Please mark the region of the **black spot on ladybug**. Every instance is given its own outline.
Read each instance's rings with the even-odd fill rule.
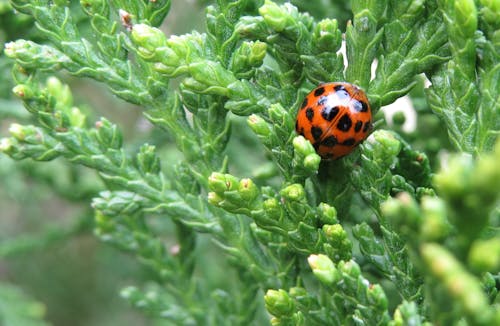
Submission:
[[[338,142],[336,137],[332,135],[331,135],[322,140],[321,145],[323,145],[327,147],[334,147]]]
[[[361,113],[362,112],[366,112],[368,111],[368,107],[367,103],[366,103],[363,101],[358,101],[361,103],[362,107]]]
[[[312,122],[314,115],[314,110],[310,107],[306,109],[306,116],[309,121]]]
[[[332,121],[337,115],[339,111],[339,107],[337,106],[333,107],[325,107],[321,110],[321,114],[324,119],[328,121]]]
[[[345,132],[349,131],[352,125],[352,121],[349,116],[348,114],[344,114],[339,120],[337,124],[337,129],[341,130],[341,131]]]
[[[353,146],[355,144],[356,140],[353,138],[349,138],[345,140],[342,143],[342,145],[349,146]]]
[[[303,109],[307,106],[308,102],[307,96],[306,99],[305,97],[301,105],[301,109]]]
[[[340,99],[344,99],[352,97],[351,96],[346,88],[342,85],[338,85],[334,87],[334,89],[338,98]]]
[[[371,127],[371,125],[370,121],[366,121],[363,128],[363,132],[367,132]]]
[[[355,132],[359,132],[361,130],[363,123],[362,121],[357,121],[354,128]]]
[[[313,126],[311,129],[311,133],[313,137],[316,141],[320,139],[321,135],[323,134],[323,130],[321,128]]]
[[[334,88],[334,89],[336,92],[341,90],[345,90],[345,88],[341,83],[340,85],[336,85]]]
[[[327,96],[321,96],[319,100],[317,101],[317,105],[319,106],[323,106],[326,102],[328,98]]]
[[[317,88],[314,92],[314,96],[318,97],[318,96],[322,95],[325,91],[324,87],[321,87]]]

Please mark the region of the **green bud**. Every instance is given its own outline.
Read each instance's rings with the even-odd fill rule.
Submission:
[[[262,65],[265,55],[266,57],[267,48],[267,44],[263,42],[257,41],[255,42],[250,43],[251,47],[251,49],[248,60],[249,60],[249,64],[253,67],[258,67]]]
[[[253,132],[262,137],[268,137],[271,133],[271,131],[268,124],[264,119],[259,116],[255,114],[253,114],[248,117],[247,122],[250,127],[253,131]]]
[[[9,133],[16,139],[20,141],[25,141],[27,137],[31,137],[38,134],[33,126],[25,126],[15,123],[14,123],[10,125],[9,129]]]
[[[316,154],[315,150],[311,143],[302,136],[296,136],[293,140],[293,142],[294,150],[302,156],[306,157],[312,154]]]
[[[426,197],[428,196],[422,198],[421,204],[422,210],[422,214],[424,218],[421,227],[421,232],[422,236],[425,241],[438,241],[446,237],[449,233],[450,229],[450,225],[447,218],[446,205],[444,201],[438,197]]]
[[[375,306],[379,308],[379,310],[386,310],[388,306],[388,302],[387,297],[382,287],[378,284],[375,284],[368,287],[368,297],[370,301],[374,303]]]
[[[225,199],[221,197],[221,196],[214,192],[209,192],[208,195],[208,202],[213,205],[215,206],[219,206],[220,203]]]
[[[500,24],[500,0],[480,0],[481,6],[482,4],[481,13],[487,23],[491,24],[495,27],[498,27]]]
[[[166,47],[166,37],[164,33],[160,30],[154,27],[144,24],[135,24],[132,28],[131,35],[131,39],[134,44],[138,47],[138,54],[145,59],[149,59],[152,60],[156,58],[155,56],[158,50]],[[169,51],[170,56],[169,56],[168,60],[171,60],[174,55],[173,51]],[[172,65],[176,63],[175,61],[172,61]]]
[[[337,224],[338,222],[337,217],[337,213],[336,208],[325,203],[320,203],[318,206],[319,220],[324,224]]]
[[[79,108],[75,107],[72,107],[70,112],[69,113],[69,117],[71,126],[75,127],[80,128],[84,127],[85,125],[86,116],[81,112]]]
[[[141,146],[140,151],[137,155],[137,162],[139,170],[144,174],[158,174],[160,171],[160,161],[156,153],[155,146],[145,144]]]
[[[47,79],[46,86],[48,93],[56,99],[56,110],[65,110],[73,105],[73,98],[69,86],[61,83],[61,81],[57,78],[52,76]]]
[[[97,133],[96,134],[96,138],[100,145],[104,146],[105,148],[116,149],[121,149],[123,140],[122,135],[117,125],[113,124],[106,119],[102,118],[95,123]]]
[[[320,162],[321,162],[321,157],[315,153],[313,154],[307,155],[304,160],[304,166],[307,170],[312,171],[314,172],[318,170]]]
[[[239,78],[250,78],[253,76],[254,72],[253,68],[261,66],[265,57],[267,48],[267,44],[259,41],[254,42],[243,42],[236,52],[233,56],[232,65],[231,69],[235,74]]]
[[[264,210],[267,215],[271,218],[277,220],[281,219],[282,212],[282,208],[281,208],[278,200],[274,198],[270,198],[266,200],[265,200],[263,204]]]
[[[288,294],[287,292],[281,289],[277,290],[271,290],[273,289],[267,291],[264,298],[265,302],[266,308],[270,314],[276,317],[286,317],[290,316],[294,313],[295,307],[293,300]]]
[[[28,100],[32,98],[33,98],[34,94],[32,90],[29,86],[22,84],[15,86],[12,90],[13,93],[17,96],[23,100]]]
[[[280,103],[275,103],[270,106],[268,111],[271,121],[275,123],[283,124],[285,120],[289,114],[283,107]]]
[[[346,274],[354,278],[358,278],[361,274],[361,272],[360,268],[358,264],[351,260],[350,261],[344,262],[341,261],[338,265],[338,267],[341,272]]]
[[[293,24],[294,21],[290,14],[295,7],[287,3],[282,6],[279,6],[275,3],[269,0],[266,0],[265,3],[259,10],[260,15],[262,16],[266,24],[277,32],[281,32],[289,25]]]
[[[455,0],[454,4],[454,8],[456,16],[456,21],[460,29],[461,33],[469,38],[472,38],[477,29],[477,11],[474,0]]]
[[[323,283],[327,285],[331,285],[339,281],[341,277],[339,272],[332,261],[326,255],[321,254],[317,255],[310,255],[308,258],[308,262],[312,270],[314,275]]]
[[[313,37],[317,47],[319,51],[332,51],[332,45],[338,44],[340,47],[341,37],[341,33],[338,27],[337,20],[333,19],[324,19],[319,22],[315,27]]]
[[[381,169],[389,168],[395,164],[396,157],[399,153],[402,147],[401,143],[395,136],[392,132],[385,130],[375,130],[368,138],[363,147],[365,147],[367,152]]]
[[[305,191],[302,185],[298,184],[293,184],[281,190],[281,195],[286,199],[292,201],[305,201]]]
[[[203,43],[204,41],[200,36],[196,35],[192,35],[191,38],[188,36],[182,36],[172,35],[166,42],[167,46],[174,51],[176,56],[182,60],[191,62],[198,58],[196,51],[193,51],[192,46],[196,46],[199,42]]]
[[[30,50],[32,44],[30,41],[22,40],[24,39],[19,39],[19,40],[11,42],[6,43],[5,45],[4,52],[7,57],[14,58],[18,57],[21,54]]]
[[[322,229],[327,238],[329,242],[338,247],[339,246],[347,239],[347,234],[343,228],[340,224],[328,225],[330,224],[326,224],[324,225],[323,225]]]
[[[2,152],[8,154],[13,149],[14,145],[14,143],[12,139],[8,138],[1,138],[0,141],[0,152]]]
[[[224,193],[224,192],[237,190],[239,186],[239,180],[235,177],[229,174],[224,174],[216,172],[213,172],[210,176],[208,180],[209,189],[218,193]]]
[[[209,176],[208,181],[209,189],[214,191],[218,193],[224,193],[227,189],[226,179],[224,175],[225,174],[214,172]]]
[[[468,262],[476,271],[485,272],[487,271],[494,272],[498,271],[500,264],[500,239],[496,238],[494,238],[487,240],[475,240],[469,252]]]
[[[239,182],[239,186],[238,191],[242,199],[247,201],[250,202],[256,199],[259,194],[259,190],[257,186],[255,185],[251,179],[245,178]]]
[[[293,287],[289,289],[289,293],[291,297],[295,298],[300,297],[307,296],[307,294],[308,294],[306,289],[302,287]]]
[[[293,164],[295,171],[297,175],[307,175],[315,174],[318,170],[322,158],[318,156],[310,142],[306,140],[303,136],[297,136],[293,139],[294,153]]]

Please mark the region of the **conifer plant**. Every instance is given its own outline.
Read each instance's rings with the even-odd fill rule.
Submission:
[[[0,256],[7,260],[22,254],[36,254],[84,233],[93,233],[99,244],[130,255],[146,274],[115,291],[135,309],[160,325],[500,325],[500,140],[500,0],[452,0],[300,1],[243,0],[185,1],[184,8],[204,6],[203,21],[190,33],[168,35],[164,22],[171,14],[171,0],[13,0],[0,2],[0,37],[3,53],[0,59],[1,185],[20,196],[14,185],[29,176],[34,186],[41,184],[56,197],[85,207],[70,224],[22,235],[2,236]],[[338,160],[322,160],[311,142],[295,132],[296,115],[306,94],[323,82],[351,82],[366,92],[374,119],[371,135],[350,154]],[[11,325],[45,325],[44,302],[36,302],[13,285],[0,283],[0,319]],[[139,113],[147,131],[138,132],[79,93],[82,84],[97,84],[123,103],[122,114]],[[381,108],[408,94],[414,106],[416,128],[409,132],[401,128],[407,116],[397,113],[389,124]],[[34,212],[35,217],[42,225],[47,218]],[[42,206],[43,197],[32,199]]]

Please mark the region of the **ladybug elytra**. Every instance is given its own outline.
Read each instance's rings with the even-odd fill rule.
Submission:
[[[296,126],[296,132],[310,141],[320,156],[325,159],[338,159],[348,154],[367,137],[372,128],[372,115],[370,106],[366,95],[358,86],[343,82],[333,82],[321,84],[307,95],[303,101],[297,115]]]

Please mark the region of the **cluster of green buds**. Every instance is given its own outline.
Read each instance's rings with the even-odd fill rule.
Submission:
[[[271,104],[268,110],[269,119],[271,123],[266,122],[266,120],[259,115],[255,114],[250,115],[247,121],[251,129],[259,138],[266,148],[270,151],[284,176],[292,182],[300,182],[317,173],[321,159],[317,154],[311,143],[301,136],[296,136],[294,129],[295,120],[292,114],[286,110],[279,104]]]
[[[63,84],[55,77],[48,77],[46,84],[46,88],[41,90],[36,85],[32,85],[28,80],[26,84],[19,84],[13,88],[13,93],[23,101],[27,109],[32,113],[36,114],[41,124],[47,128],[62,132],[72,128],[81,128],[85,125],[86,117],[77,107],[73,106],[73,98],[70,90],[68,86]],[[46,109],[40,110],[41,104]]]
[[[268,290],[265,296],[266,309],[273,316],[272,325],[302,325],[306,317],[321,320],[325,323],[335,322],[339,324],[343,321],[355,319],[373,322],[376,321],[381,324],[388,323],[389,319],[387,310],[388,302],[382,287],[376,284],[372,284],[361,275],[360,267],[353,261],[340,261],[337,265],[325,255],[309,255],[308,262],[314,275],[321,285],[322,298],[320,302],[307,289],[299,287],[290,288],[288,292],[282,289],[276,290]],[[320,308],[333,309],[338,313],[334,317],[320,312]]]
[[[282,236],[296,252],[307,254],[314,252],[323,252],[336,261],[350,259],[352,254],[352,244],[348,238],[346,232],[338,222],[335,208],[325,203],[321,203],[317,207],[313,207],[308,204],[304,187],[299,184],[292,184],[283,188],[279,193],[279,197],[269,188],[264,187],[262,191],[249,179],[239,179],[229,174],[212,173],[208,181],[209,189],[208,202],[229,212],[247,215],[253,219],[259,228],[274,232]]]
[[[184,77],[182,84],[185,88],[199,94],[208,94],[224,96],[229,98],[225,105],[227,109],[238,115],[247,115],[251,112],[258,112],[269,105],[267,99],[250,83],[244,79],[239,78],[249,78],[253,76],[255,68],[261,66],[266,53],[266,44],[262,42],[243,42],[240,47],[235,50],[228,68],[214,58],[210,56],[211,51],[207,46],[207,35],[195,33],[181,36],[172,36],[168,39],[160,29],[144,24],[136,24],[132,26],[131,35],[132,44],[137,54],[144,60],[151,63],[154,71],[169,78]]]
[[[252,211],[262,206],[262,202],[260,198],[260,192],[258,188],[251,179],[239,179],[229,174],[218,173],[214,172],[209,178],[209,188],[211,191],[208,195],[208,201],[215,206],[220,207],[229,212],[240,214],[251,215]]]
[[[86,117],[79,108],[73,106],[73,98],[68,86],[63,84],[56,77],[49,77],[43,90],[28,80],[24,84],[19,84],[13,88],[13,93],[21,99],[24,103],[26,108],[37,117],[38,121],[42,127],[38,127],[33,125],[22,125],[14,123],[10,126],[9,131],[12,138],[5,138],[1,140],[0,150],[9,155],[18,159],[29,157],[41,161],[51,160],[60,155],[64,149],[63,145],[53,137],[53,133],[60,135],[66,135],[68,130],[83,128],[86,122]]]
[[[255,70],[251,68],[257,68],[261,66],[265,57],[267,49],[267,44],[263,42],[259,41],[251,42],[245,41],[237,50],[232,57],[232,60],[230,65],[230,69],[234,74],[236,78],[241,79],[249,79],[253,77],[255,73]]]

